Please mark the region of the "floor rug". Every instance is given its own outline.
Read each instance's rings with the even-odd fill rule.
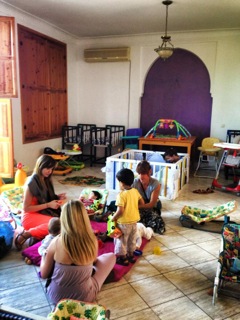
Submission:
[[[76,176],[72,177],[68,177],[63,180],[59,180],[59,182],[62,184],[67,184],[81,186],[93,186],[95,187],[100,186],[103,184],[105,184],[105,180],[104,179],[93,176]]]
[[[32,264],[39,266],[41,261],[41,257],[38,253],[38,247],[40,246],[41,242],[39,242],[34,245],[23,250],[22,253],[23,257],[27,258],[31,260]],[[116,264],[115,265],[113,269],[114,274],[113,281],[118,281],[132,268],[133,264],[130,263],[128,266],[124,266]],[[113,241],[108,241],[104,242],[102,247],[100,248],[99,249],[98,255],[109,252],[114,252],[114,245]],[[107,229],[107,223],[103,222],[99,222],[91,221],[91,224],[94,231],[105,232]],[[142,240],[142,244],[140,249],[143,250],[144,247],[149,240],[146,240],[144,237]],[[134,258],[139,259],[139,255]]]

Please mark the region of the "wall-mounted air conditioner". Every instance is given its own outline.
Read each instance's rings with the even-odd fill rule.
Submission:
[[[89,49],[85,49],[84,52],[84,60],[87,62],[112,62],[125,61],[129,61],[130,59],[130,48],[126,47],[122,47],[124,48],[105,48]]]

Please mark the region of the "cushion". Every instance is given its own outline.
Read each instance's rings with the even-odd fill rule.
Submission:
[[[106,315],[107,309],[101,305],[80,301],[68,299],[66,299],[64,300],[59,301],[54,311],[48,315],[47,319],[51,320],[60,319],[58,320],[71,319],[83,319],[102,320],[107,319]]]

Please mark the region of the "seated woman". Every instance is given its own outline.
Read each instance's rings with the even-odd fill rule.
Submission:
[[[24,194],[23,207],[22,224],[24,228],[23,232],[18,234],[15,240],[15,245],[18,250],[21,250],[24,243],[30,238],[29,245],[31,245],[38,241],[42,240],[48,233],[48,226],[49,220],[53,217],[59,217],[61,212],[61,207],[62,202],[66,197],[65,193],[57,195],[55,193],[51,178],[54,169],[56,165],[56,161],[49,155],[42,155],[37,160],[32,176],[27,180]]]
[[[79,201],[72,200],[63,205],[60,221],[61,221],[61,228],[60,235],[54,238],[51,243],[45,256],[41,261],[40,271],[42,279],[50,278],[48,282],[47,292],[52,302],[55,304],[62,299],[72,299],[91,302],[95,301],[97,294],[116,263],[116,256],[112,252],[101,255],[97,257],[98,251],[98,244],[97,239],[93,232],[87,212],[83,204]]]
[[[151,227],[154,231],[154,232],[162,234],[165,230],[165,225],[161,216],[161,202],[159,199],[159,195],[161,186],[158,180],[151,177],[151,166],[149,162],[145,160],[139,162],[137,166],[136,170],[139,175],[139,177],[134,180],[133,187],[137,189],[142,196],[144,200],[144,204],[139,206],[140,212],[140,221],[147,227]]]

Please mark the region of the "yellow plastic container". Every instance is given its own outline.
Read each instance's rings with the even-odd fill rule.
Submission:
[[[23,186],[25,182],[27,177],[27,173],[23,170],[22,165],[22,163],[18,163],[17,166],[17,170],[15,176],[15,186],[18,187]]]

